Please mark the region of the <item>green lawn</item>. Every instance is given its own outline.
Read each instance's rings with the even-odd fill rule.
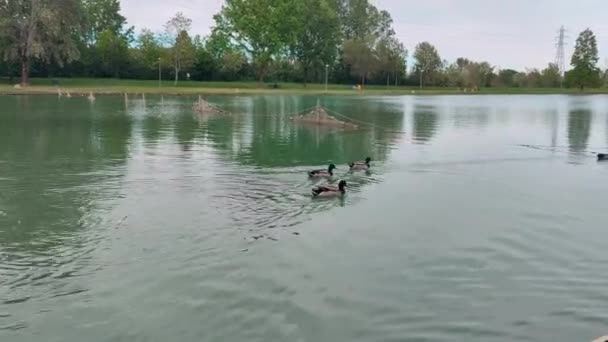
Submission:
[[[59,86],[64,93],[69,92],[75,95],[82,95],[92,92],[98,94],[120,94],[124,93],[133,94],[137,93],[186,95],[187,94],[320,94],[341,95],[356,95],[360,94],[373,95],[389,95],[422,94],[426,95],[441,94],[471,94],[455,88],[432,87],[421,89],[417,87],[407,87],[367,86],[364,92],[351,89],[350,85],[329,84],[327,93],[324,84],[309,84],[305,87],[298,83],[278,83],[279,88],[275,89],[270,86],[275,83],[267,83],[264,88],[258,88],[257,82],[214,82],[180,81],[178,86],[173,86],[173,82],[169,80],[163,81],[162,87],[158,87],[158,81],[148,80],[93,79],[89,78],[65,78],[59,80]],[[577,89],[539,88],[485,88],[473,94],[608,94],[608,88],[596,89],[588,89],[582,92]],[[40,79],[32,78],[30,87],[22,88],[16,88],[4,80],[0,80],[0,94],[55,94],[59,91],[50,79]]]

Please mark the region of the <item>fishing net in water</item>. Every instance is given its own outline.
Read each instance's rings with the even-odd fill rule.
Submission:
[[[352,123],[344,121],[339,120],[332,116],[322,107],[318,106],[310,112],[292,117],[292,120],[297,123],[308,124],[331,127],[350,129],[356,129],[359,127]]]
[[[201,99],[198,100],[198,101],[193,104],[193,111],[198,114],[203,115],[220,115],[227,114],[229,113],[225,111],[213,106],[209,103],[208,102]]]

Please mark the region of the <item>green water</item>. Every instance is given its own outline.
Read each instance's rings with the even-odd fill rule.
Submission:
[[[0,341],[10,341],[466,341],[585,341],[608,332],[607,221],[608,163],[598,163],[591,152],[608,152],[608,97],[524,96],[338,97],[321,98],[324,105],[351,118],[370,123],[364,130],[344,132],[292,125],[289,113],[315,105],[317,98],[296,96],[212,97],[208,100],[236,114],[229,117],[198,118],[190,109],[194,98],[178,97],[98,97],[94,104],[81,97],[0,97]],[[332,163],[338,164],[337,176],[349,182],[345,199],[312,200],[306,171]],[[374,159],[371,173],[349,173],[345,164],[369,156]]]

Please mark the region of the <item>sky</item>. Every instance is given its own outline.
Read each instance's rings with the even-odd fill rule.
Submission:
[[[369,0],[379,8],[390,12],[394,21],[393,25],[398,37],[412,54],[417,42],[428,41],[436,46],[442,58],[451,61],[463,56],[476,61],[487,61],[498,67],[522,70],[529,68],[542,68],[556,59],[556,39],[560,26],[564,25],[567,31],[566,62],[567,68],[576,38],[581,31],[588,27],[594,31],[598,39],[601,69],[608,67],[608,22],[605,18],[608,11],[608,1],[604,0],[401,0]],[[204,35],[208,34],[213,23],[213,15],[219,11],[223,0],[121,0],[122,12],[130,25],[134,25],[137,31],[146,28],[161,32],[165,22],[174,14],[180,11],[193,20],[192,33]]]

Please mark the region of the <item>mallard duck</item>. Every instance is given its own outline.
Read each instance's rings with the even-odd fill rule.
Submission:
[[[315,170],[308,172],[309,177],[314,178],[318,178],[322,177],[329,178],[333,176],[333,170],[337,168],[334,164],[330,164],[326,170],[324,169]]]
[[[362,162],[363,161],[356,162],[352,162],[348,164],[351,170],[369,170],[370,166],[371,167],[370,163],[372,158],[368,157]]]
[[[338,183],[338,186],[328,184],[324,185],[318,186],[312,189],[312,197],[334,197],[343,196],[345,193],[345,189],[347,185],[346,181],[342,180]]]
[[[608,154],[605,154],[601,153],[597,155],[598,159],[598,161],[601,161],[608,160]]]

